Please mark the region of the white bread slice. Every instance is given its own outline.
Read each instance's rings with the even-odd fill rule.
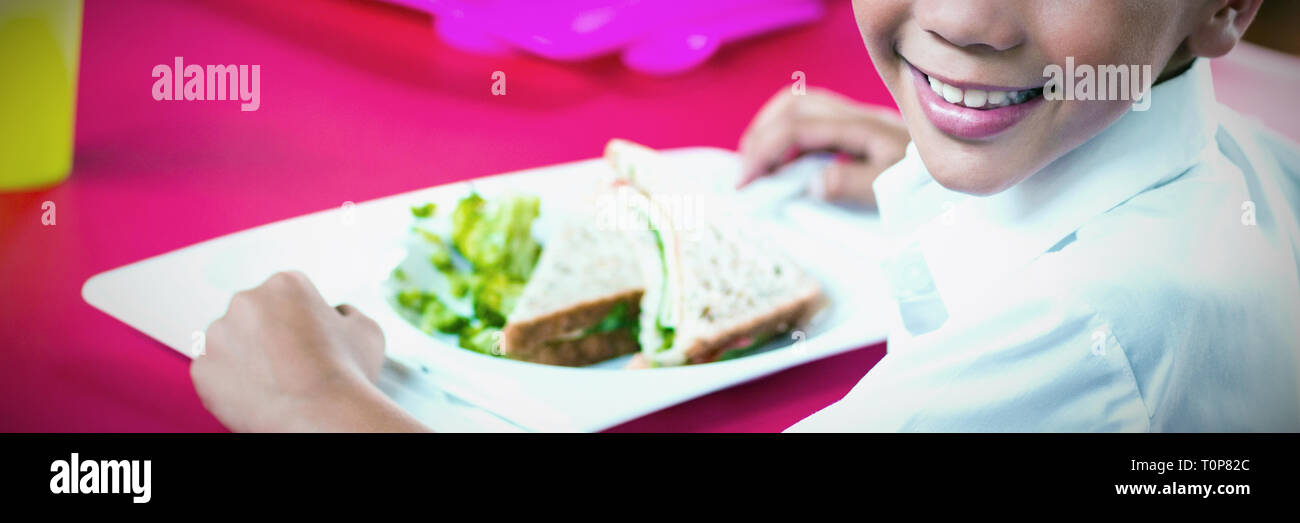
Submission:
[[[630,191],[654,231],[637,235],[645,289],[641,304],[641,356],[653,365],[664,366],[715,361],[724,351],[744,346],[805,324],[824,302],[820,283],[797,265],[750,222],[728,223],[726,212],[715,212],[730,206],[725,195],[713,194],[696,202],[713,207],[714,213],[674,211],[661,204],[663,192],[656,192],[656,184],[662,190],[670,185],[656,183],[680,173],[664,172],[670,168],[652,149],[616,139],[607,146],[606,157],[625,182],[621,190]],[[665,320],[673,327],[672,341],[665,346],[660,327]]]
[[[637,313],[643,289],[640,265],[625,235],[618,231],[601,229],[590,222],[582,223],[574,219],[564,219],[548,239],[535,269],[502,330],[502,351],[507,357],[534,362],[574,366],[586,365],[635,351],[638,344],[627,329],[607,333],[578,337],[582,331],[597,324],[621,302],[630,315]]]

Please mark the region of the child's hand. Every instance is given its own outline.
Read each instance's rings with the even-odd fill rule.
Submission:
[[[758,113],[744,133],[739,145],[744,171],[739,186],[743,186],[766,174],[798,154],[817,151],[831,151],[850,156],[851,160],[834,162],[827,169],[824,180],[825,196],[828,200],[875,204],[871,184],[883,170],[902,159],[909,137],[906,127],[899,117],[886,109],[858,103],[830,91],[810,88],[804,95],[796,95],[786,88],[772,98]]]
[[[235,294],[226,314],[207,329],[204,354],[195,358],[190,369],[195,388],[206,407],[229,428],[236,431],[345,431],[418,430],[423,428],[388,399],[375,385],[384,359],[384,336],[376,323],[351,306],[330,307],[306,277],[298,272],[277,273],[258,287]]]

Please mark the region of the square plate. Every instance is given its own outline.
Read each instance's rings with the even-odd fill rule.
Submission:
[[[507,191],[539,195],[543,205],[537,229],[545,231],[547,216],[578,201],[583,189],[610,175],[603,159],[594,159],[443,185],[314,213],[227,235],[96,275],[87,281],[82,290],[85,301],[170,347],[189,356],[209,323],[223,314],[233,293],[259,284],[275,271],[297,269],[309,276],[330,303],[350,302],[377,321],[385,334],[389,358],[380,387],[434,430],[457,431],[499,430],[596,431],[719,389],[882,340],[894,316],[872,247],[883,242],[877,217],[800,197],[779,203],[758,218],[799,263],[821,281],[831,303],[808,327],[752,356],[702,365],[625,371],[618,360],[583,368],[556,367],[487,356],[457,347],[453,337],[430,337],[409,323],[391,305],[384,282],[406,255],[412,206],[433,202],[445,210],[472,189],[489,198]],[[681,169],[712,174],[701,179],[700,190],[728,191],[740,171],[736,153],[709,147],[664,151],[665,159]]]

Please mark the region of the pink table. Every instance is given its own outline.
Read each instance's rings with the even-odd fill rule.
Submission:
[[[467,55],[442,46],[432,37],[429,17],[381,4],[340,0],[305,0],[297,2],[86,0],[74,173],[64,185],[43,191],[0,196],[0,431],[207,431],[223,429],[202,407],[191,387],[186,358],[83,303],[80,285],[95,273],[235,231],[327,208],[472,177],[597,156],[608,137],[626,137],[658,147],[701,145],[732,147],[752,114],[775,90],[790,85],[792,72],[803,71],[811,85],[827,86],[863,100],[890,103],[863,50],[848,2],[834,2],[828,17],[819,24],[727,47],[704,67],[668,80],[629,73],[613,58],[565,66],[527,57],[493,59]],[[793,369],[632,421],[614,430],[659,431],[777,431],[841,397],[884,353],[882,344]],[[261,64],[261,109],[242,113],[237,102],[157,102],[150,96],[152,66],[171,63],[176,55],[191,64]],[[507,96],[490,95],[491,75],[498,70],[507,73]],[[57,225],[41,226],[41,204],[48,200],[57,203]]]

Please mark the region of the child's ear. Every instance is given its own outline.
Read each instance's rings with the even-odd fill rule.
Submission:
[[[1216,58],[1225,55],[1237,44],[1256,15],[1263,0],[1218,0],[1210,3],[1205,9],[1208,17],[1198,21],[1187,40],[1187,49],[1197,57]]]

